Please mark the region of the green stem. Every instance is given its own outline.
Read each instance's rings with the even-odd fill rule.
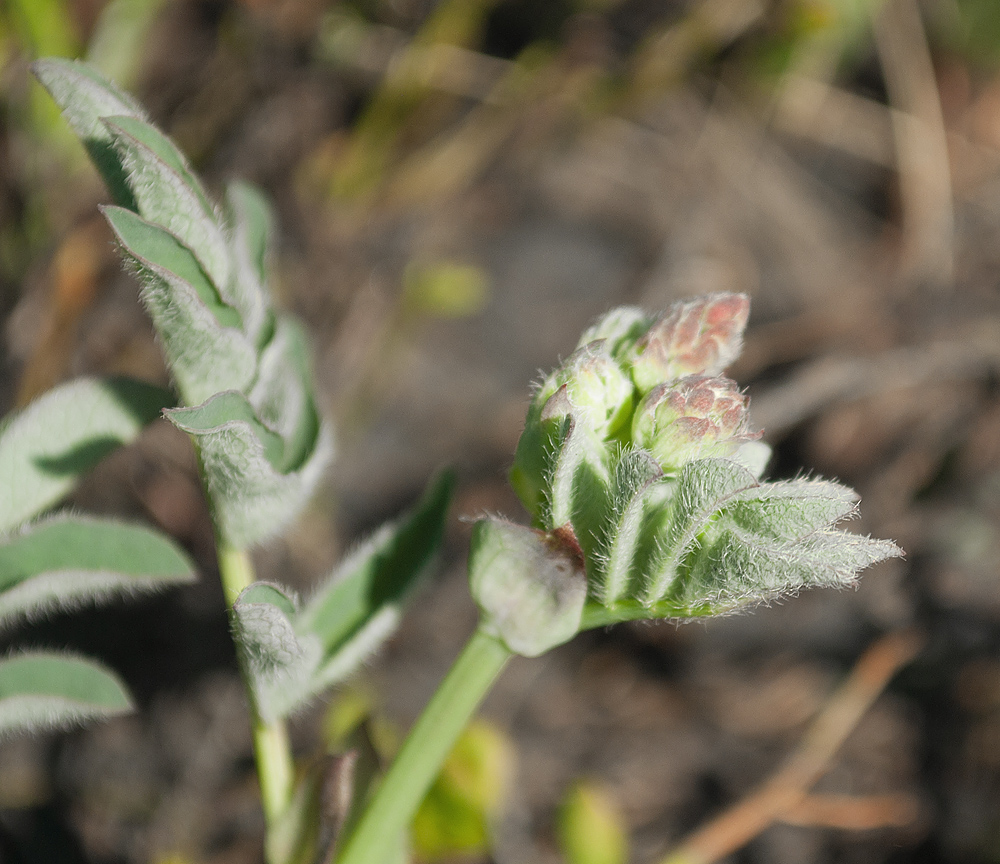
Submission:
[[[290,743],[285,725],[282,721],[267,723],[260,718],[251,698],[252,736],[265,818],[269,832],[283,814],[291,800],[294,787],[294,765]],[[255,581],[253,565],[246,551],[236,549],[220,538],[217,545],[217,552],[220,574],[227,606],[230,612],[239,593]],[[244,681],[250,693],[249,681],[244,669]]]
[[[512,655],[509,649],[497,639],[477,629],[417,721],[338,857],[337,864],[385,864],[462,731]]]

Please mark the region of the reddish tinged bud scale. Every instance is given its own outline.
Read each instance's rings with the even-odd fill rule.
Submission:
[[[664,468],[678,467],[691,459],[732,455],[742,444],[760,437],[760,433],[750,433],[747,415],[747,400],[732,381],[723,377],[689,376],[676,383],[659,385],[649,392],[635,413],[633,421],[633,439],[637,445],[650,451]]]
[[[749,298],[742,294],[718,294],[692,301],[674,304],[650,329],[636,345],[632,373],[634,381],[641,392],[647,392],[657,385],[690,375],[717,375],[738,356],[742,345],[742,334],[749,316]]]

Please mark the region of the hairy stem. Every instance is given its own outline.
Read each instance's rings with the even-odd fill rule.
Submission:
[[[270,831],[286,809],[291,799],[294,785],[294,766],[289,739],[284,722],[265,723],[258,715],[251,698],[252,730],[255,758],[261,790],[262,803],[266,822]],[[235,549],[219,537],[217,551],[220,574],[227,606],[230,612],[239,593],[255,581],[253,565],[246,551]],[[248,681],[244,673],[244,682]]]
[[[337,859],[338,864],[384,864],[393,850],[462,731],[512,655],[509,649],[494,637],[477,629],[417,721]]]

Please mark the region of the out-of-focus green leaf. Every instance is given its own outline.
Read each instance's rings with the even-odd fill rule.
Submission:
[[[124,207],[135,210],[137,205],[128,184],[125,170],[113,145],[110,132],[100,119],[109,116],[130,116],[144,121],[148,118],[142,107],[129,95],[118,89],[87,64],[55,58],[47,58],[33,63],[34,73],[49,92],[70,125],[82,141],[116,202]]]
[[[59,386],[41,396],[20,412],[6,418],[0,429],[0,532],[8,531],[51,506],[68,493],[81,475],[114,449],[135,439],[143,427],[158,416],[162,409],[174,404],[173,395],[161,388],[133,380],[81,378]]]
[[[481,268],[448,261],[429,263],[413,263],[407,268],[405,276],[406,304],[419,313],[442,318],[462,318],[476,315],[483,311],[489,301],[489,288],[487,276]]]
[[[491,820],[497,816],[504,803],[514,763],[514,746],[500,730],[485,721],[477,720],[470,724],[460,737],[415,816],[412,828],[412,843],[417,859],[432,862],[456,856],[481,855],[489,851]]]
[[[286,472],[281,471],[286,447],[280,436],[265,427],[257,418],[253,408],[242,394],[231,391],[219,393],[200,406],[166,412],[167,417],[181,429],[195,436],[199,443],[205,475],[214,506],[217,524],[229,542],[236,548],[244,548],[277,535],[294,520],[306,504],[320,479],[333,450],[332,437],[325,426],[321,426],[308,456],[298,469]]]
[[[243,320],[244,331],[255,345],[261,346],[266,340],[270,315],[268,296],[268,260],[274,221],[269,204],[263,194],[249,183],[234,182],[227,187],[227,210],[230,223],[234,276],[227,287],[220,286],[225,300],[240,312]]]
[[[101,11],[87,47],[86,59],[106,77],[117,82],[123,87],[130,88],[137,82],[143,61],[147,55],[147,41],[156,17],[166,4],[167,0],[109,0]]]
[[[241,331],[238,312],[223,303],[211,282],[190,250],[168,231],[121,207],[106,207],[103,212],[142,281],[142,298],[160,335],[168,361],[186,405],[199,405],[213,395],[226,390],[244,390],[255,375],[256,351]]]
[[[172,141],[147,122],[127,116],[116,116],[103,119],[126,171],[129,184],[143,218],[164,228],[179,239],[195,256],[215,287],[228,285],[231,270],[227,243],[214,208],[183,156]]]
[[[65,0],[8,0],[8,8],[22,36],[27,43],[24,47],[34,56],[76,57],[80,50],[79,40],[76,34],[72,12]]]
[[[96,662],[66,654],[31,652],[0,660],[0,735],[7,733],[69,726],[90,719],[114,716],[131,710],[132,703],[123,685],[112,673]]]
[[[628,857],[628,832],[619,808],[609,793],[594,783],[580,782],[570,790],[560,809],[557,833],[560,849],[567,864],[626,864]]]
[[[195,577],[195,568],[186,554],[165,535],[146,527],[93,518],[60,516],[33,525],[0,544],[0,622],[9,617],[111,597],[157,590],[172,584],[191,582]]]

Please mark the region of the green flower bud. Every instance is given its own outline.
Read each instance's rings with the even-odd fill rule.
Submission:
[[[695,459],[732,456],[742,445],[761,436],[750,432],[747,414],[747,398],[737,390],[735,382],[723,377],[689,376],[674,384],[661,384],[648,393],[636,410],[632,426],[632,437],[635,445],[651,452],[664,470],[675,469]]]
[[[565,393],[580,421],[599,437],[606,438],[613,436],[631,416],[634,387],[630,379],[608,353],[607,346],[603,339],[586,344],[575,351],[549,379],[555,386],[547,400],[548,402],[558,389],[565,387]]]
[[[621,357],[633,348],[638,341],[650,328],[656,319],[637,307],[620,307],[607,312],[582,334],[577,347],[581,348],[591,342],[602,340],[606,342],[609,353],[617,359]]]
[[[739,355],[742,345],[742,335],[749,316],[749,298],[743,294],[717,294],[695,300],[674,304],[638,341],[630,353],[632,378],[641,394],[647,393],[655,387],[691,375],[717,376]]]
[[[519,443],[510,476],[512,484],[528,511],[538,518],[544,495],[544,490],[561,442],[562,418],[572,414],[581,434],[600,442],[611,438],[627,427],[633,407],[634,385],[611,356],[604,341],[599,340],[587,344],[577,350],[544,381],[533,399]]]

